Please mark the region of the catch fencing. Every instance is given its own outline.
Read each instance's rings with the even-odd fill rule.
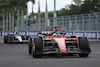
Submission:
[[[78,32],[83,31],[90,31],[95,32],[93,31],[99,32],[100,30],[100,12],[95,12],[91,13],[83,14],[74,15],[60,16],[59,16],[55,18],[52,17],[46,18],[50,21],[46,22],[45,23],[45,18],[41,18],[41,22],[40,27],[41,27],[40,29],[41,31],[45,30],[49,30],[50,25],[51,26],[54,27],[54,20],[56,20],[56,22],[55,22],[57,27],[61,27],[66,29],[66,31],[80,31]],[[17,19],[13,18],[13,14],[10,16],[8,16],[12,19],[8,19],[9,18],[5,16],[7,15],[1,15],[4,16],[5,20],[4,19],[0,20],[0,31],[16,31],[15,30],[16,27],[18,31],[38,31],[38,27],[39,29],[38,24],[39,26],[38,22],[38,19],[36,18],[34,19],[34,23],[32,23],[29,25],[27,24],[31,22],[27,22],[31,19],[20,18],[24,16],[19,17],[19,19]],[[46,29],[46,27],[47,25],[48,26],[47,28],[49,29]],[[13,27],[14,29],[12,29]],[[22,14],[23,16],[23,13]],[[12,15],[12,18],[11,17]],[[4,27],[4,30],[3,29]]]

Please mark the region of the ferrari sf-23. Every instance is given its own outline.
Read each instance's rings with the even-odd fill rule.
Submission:
[[[88,57],[88,56],[91,52],[91,50],[89,42],[87,38],[88,37],[80,37],[76,38],[76,36],[74,36],[66,37],[65,34],[67,33],[55,31],[54,32],[52,31],[50,32],[45,33],[47,32],[43,32],[39,33],[39,36],[37,37],[32,37],[34,38],[30,37],[29,40],[29,44],[28,42],[29,46],[29,54],[33,56],[35,58],[41,58],[43,55],[48,54],[61,54],[59,55],[66,54],[78,54],[80,58],[81,57]]]

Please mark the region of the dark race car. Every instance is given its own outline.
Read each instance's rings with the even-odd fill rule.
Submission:
[[[8,33],[7,36],[4,36],[4,43],[9,43],[7,44],[16,43],[28,43],[28,40],[29,36],[22,36],[18,33]]]

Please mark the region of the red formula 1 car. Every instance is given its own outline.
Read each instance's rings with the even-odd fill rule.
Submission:
[[[80,57],[87,57],[91,52],[91,50],[88,39],[85,37],[80,37],[76,38],[75,36],[67,37],[64,35],[67,33],[59,32],[53,32],[45,33],[47,32],[44,32],[40,33],[41,35],[37,37],[31,38],[29,38],[29,54],[31,55],[35,58],[41,57],[42,56],[46,54],[62,54],[60,55],[65,54],[79,54]]]

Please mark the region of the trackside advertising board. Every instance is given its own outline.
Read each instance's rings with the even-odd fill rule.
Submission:
[[[69,37],[67,36],[75,35],[77,37],[84,37],[84,36],[88,38],[89,39],[100,39],[100,32],[66,32],[66,36]]]
[[[84,32],[73,32],[73,36],[74,35],[78,37],[84,36]]]
[[[75,32],[69,31],[71,32],[66,32],[66,37],[73,35],[75,35],[77,37],[83,37],[84,36],[90,39],[100,39],[100,32]],[[21,31],[17,32],[21,34],[19,35],[25,36],[23,35],[30,36],[38,36],[38,31]],[[9,33],[14,33],[14,31],[8,32],[10,31],[5,31],[7,32],[0,32],[0,36],[5,36]]]
[[[86,32],[84,36],[88,37],[90,39],[97,39],[98,37],[97,36],[97,32]]]

